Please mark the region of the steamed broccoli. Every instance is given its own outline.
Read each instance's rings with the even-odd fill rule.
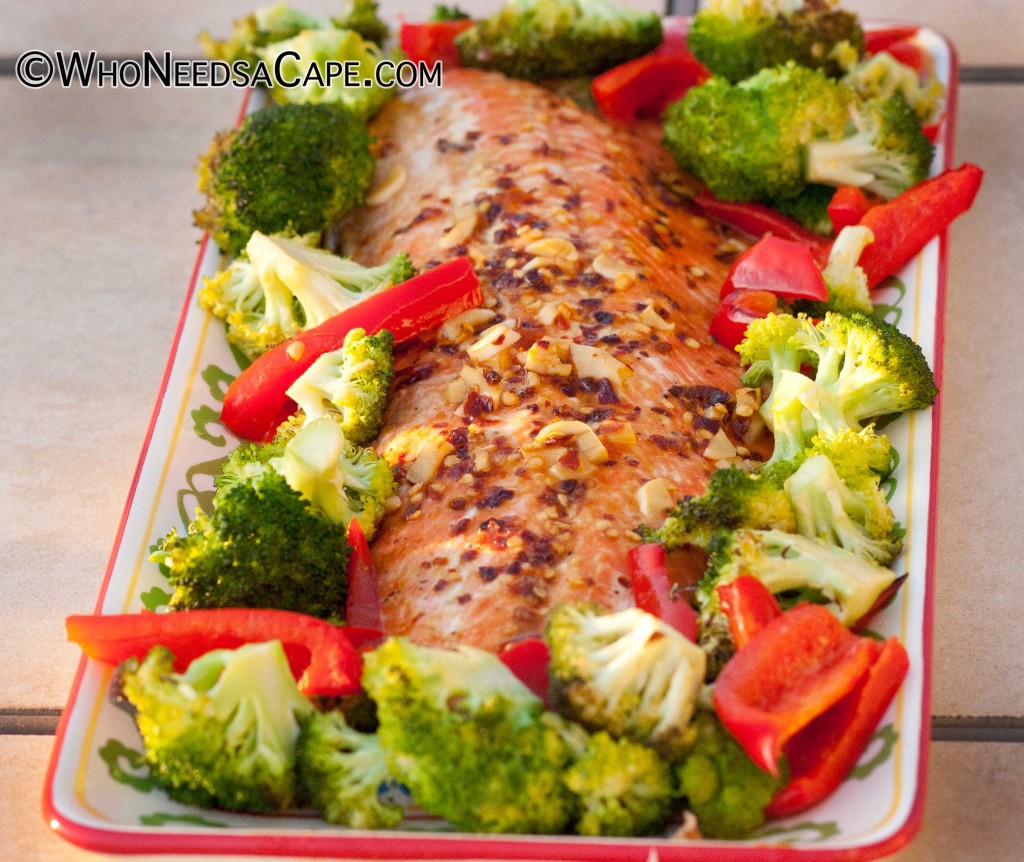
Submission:
[[[221,40],[213,39],[207,31],[201,32],[198,38],[207,57],[232,63],[239,60],[250,62],[255,60],[258,49],[273,43],[291,38],[304,30],[317,29],[331,26],[330,20],[309,15],[289,7],[285,1],[256,11],[235,21],[231,37]]]
[[[930,406],[938,391],[921,348],[892,325],[876,317],[860,313],[847,315],[829,312],[817,325],[804,316],[772,315],[752,322],[738,348],[742,362],[750,366],[743,379],[747,385],[759,385],[771,376],[772,390],[759,411],[775,437],[775,448],[769,466],[801,457],[815,433],[833,437],[848,429],[857,430],[868,420]],[[796,370],[806,363],[815,367],[813,380]]]
[[[649,834],[660,829],[671,812],[675,790],[671,768],[659,754],[652,749],[624,738],[616,740],[602,730],[589,737],[586,747],[575,759],[564,775],[565,784],[579,800],[580,811],[574,828],[578,834],[597,836],[635,836]]]
[[[347,590],[347,563],[350,551],[343,531],[319,513],[274,470],[260,468],[258,459],[249,462],[253,475],[241,481],[230,481],[215,494],[212,514],[198,513],[183,536],[173,529],[161,541],[151,559],[166,567],[169,581],[174,590],[170,605],[172,609],[230,607],[267,607],[300,612],[327,619],[337,616],[344,609]]]
[[[174,656],[165,647],[155,646],[141,663],[132,658],[121,667],[124,695],[136,710],[135,719],[144,743],[146,760],[156,781],[176,800],[189,804],[260,813],[276,812],[292,806],[297,800],[295,752],[301,721],[313,712],[312,704],[299,692],[279,640],[210,652],[193,661],[182,675],[173,672]]]
[[[335,28],[353,30],[363,38],[381,47],[386,40],[390,32],[389,28],[379,15],[377,0],[347,0],[341,13],[331,19]]]
[[[840,75],[863,55],[866,40],[856,15],[833,7],[821,0],[710,0],[695,16],[689,31],[687,44],[697,58],[715,74],[734,82],[750,77],[761,69],[794,61],[802,66],[820,68],[832,76]]]
[[[466,20],[472,17],[455,4],[450,6],[439,4],[436,5],[432,14],[430,20],[436,22],[443,21]]]
[[[935,147],[924,134],[915,112],[899,91],[886,98],[875,98],[863,102],[853,117],[853,133],[829,140],[810,141],[806,148],[806,175],[809,182],[825,183],[834,186],[849,185],[859,187],[888,199],[927,179]]]
[[[789,498],[796,521],[796,532],[803,536],[822,540],[882,565],[890,564],[902,548],[903,529],[897,523],[874,474],[868,473],[857,479],[854,487],[844,482],[830,459],[822,454],[813,454],[785,481],[785,491]]]
[[[850,86],[827,78],[823,73],[791,64],[764,70],[734,86],[718,76],[688,91],[685,97],[670,106],[664,117],[664,143],[682,168],[703,180],[717,197],[727,200],[762,201],[777,204],[803,194],[808,184],[855,185],[889,198],[926,178],[933,148],[901,94],[861,101]]]
[[[715,534],[709,546],[710,556],[708,567],[698,587],[697,595],[704,619],[718,612],[717,586],[732,581],[741,574],[754,576],[776,595],[792,591],[811,592],[822,597],[839,619],[847,626],[852,625],[869,610],[881,594],[897,578],[894,572],[856,554],[820,540],[778,531],[740,530]]]
[[[377,524],[385,513],[385,503],[393,492],[394,481],[390,466],[372,450],[360,447],[347,441],[340,426],[331,418],[323,417],[303,426],[286,445],[279,456],[270,460],[269,465],[287,480],[288,485],[301,495],[317,511],[342,528],[346,527],[353,518],[357,519],[367,539],[371,539],[375,533]]]
[[[490,17],[477,21],[455,39],[462,65],[497,70],[511,77],[535,81],[552,78],[594,75],[652,50],[660,43],[662,35],[660,17],[655,13],[645,13],[621,7],[612,0],[510,0],[504,8]]]
[[[404,814],[401,805],[381,799],[379,791],[390,779],[383,751],[376,734],[361,733],[349,726],[341,712],[332,711],[324,713],[316,712],[304,720],[297,750],[297,767],[300,784],[313,804],[329,822],[359,829],[393,828],[401,822]]]
[[[931,77],[925,86],[917,71],[899,61],[889,53],[882,51],[849,70],[843,80],[855,90],[862,99],[888,98],[897,92],[901,94],[914,111],[920,123],[927,123],[933,118],[946,90],[937,78]]]
[[[688,726],[705,673],[705,654],[676,630],[643,610],[632,608],[610,615],[597,605],[569,603],[558,606],[551,615],[544,635],[552,655],[550,669],[552,702],[558,711],[592,730],[604,730],[617,738],[625,737],[652,747],[669,759],[680,756],[692,741]]]
[[[259,51],[259,56],[271,66],[280,69],[283,81],[296,86],[275,85],[269,92],[273,100],[280,103],[314,104],[321,103],[341,104],[356,117],[368,121],[396,94],[396,89],[376,82],[375,71],[382,58],[379,46],[350,29],[319,29],[303,31],[293,38],[273,44]],[[329,63],[358,64],[358,86],[349,86],[341,65],[329,67]]]
[[[828,207],[836,191],[834,187],[825,185],[812,183],[805,186],[803,190],[795,197],[783,199],[773,199],[770,203],[774,209],[792,219],[813,232],[826,236],[831,236],[833,229],[831,218],[828,212]]]
[[[748,529],[772,529],[824,540],[887,565],[901,549],[902,533],[879,485],[891,464],[889,443],[870,426],[859,432],[846,428],[834,436],[819,434],[812,439],[810,446],[789,460],[776,463],[754,475],[732,466],[714,473],[704,494],[681,500],[668,514],[661,528],[647,532],[646,539],[663,543],[668,551],[689,545],[706,549],[713,535],[719,530]]]
[[[371,180],[374,163],[370,148],[371,138],[363,122],[339,105],[271,105],[246,117],[237,129],[218,134],[198,164],[199,190],[207,196],[206,206],[194,213],[197,226],[208,231],[224,253],[236,253],[243,249],[255,230],[270,233],[289,230],[299,233],[319,232],[345,212],[363,201]]]
[[[380,723],[378,734],[393,776],[409,788],[417,804],[435,815],[445,817],[459,829],[483,832],[558,833],[568,825],[575,810],[575,800],[561,778],[574,753],[555,723],[542,720],[542,704],[494,654],[464,646],[452,651],[418,646],[403,638],[391,638],[364,657],[363,686],[376,703]]]
[[[346,440],[363,446],[378,437],[386,405],[388,390],[393,374],[393,336],[386,330],[370,337],[361,329],[353,329],[347,334],[342,349],[321,355],[286,392],[303,412],[307,423],[328,415],[339,423]]]
[[[227,339],[252,359],[302,330],[313,327],[366,298],[412,277],[416,272],[408,256],[403,253],[376,267],[365,267],[315,246],[315,237],[269,236],[256,230],[247,241],[244,253],[214,278],[205,280],[199,295],[200,305],[228,324]]]
[[[645,540],[661,542],[669,552],[687,545],[706,548],[713,534],[718,530],[745,527],[760,529],[772,528],[792,532],[797,526],[789,498],[782,486],[782,476],[766,474],[750,474],[737,467],[727,467],[712,474],[705,492],[701,495],[688,497],[680,501],[668,513],[663,524],[655,531],[646,530]]]
[[[717,839],[737,839],[747,837],[765,823],[765,810],[775,794],[788,780],[784,763],[781,776],[774,776],[754,764],[713,713],[701,712],[695,717],[696,742],[685,760],[676,769],[681,793],[696,816],[703,837]]]

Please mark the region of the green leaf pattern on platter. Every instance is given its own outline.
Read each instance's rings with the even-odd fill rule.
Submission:
[[[866,749],[867,759],[862,761],[850,772],[849,779],[861,780],[869,776],[881,765],[890,759],[899,736],[898,732],[892,723],[888,723],[877,729]],[[872,755],[871,752],[877,745],[877,749]]]
[[[98,751],[99,756],[107,766],[108,773],[114,781],[132,788],[138,792],[147,793],[157,787],[156,781],[150,776],[143,753],[126,745],[118,739],[110,738]],[[122,764],[133,770],[143,770],[145,774],[136,774],[125,769]]]
[[[153,812],[155,813],[140,816],[139,820],[142,825],[158,827],[180,823],[197,826],[202,826],[214,828],[227,828],[228,824],[197,815],[191,814],[175,814],[164,812]]]

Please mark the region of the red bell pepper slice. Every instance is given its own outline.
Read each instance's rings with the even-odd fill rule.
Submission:
[[[768,233],[805,244],[810,248],[816,262],[822,267],[826,266],[831,248],[831,241],[805,228],[797,222],[766,206],[758,203],[721,201],[708,191],[704,190],[693,197],[693,202],[707,215],[725,222],[755,237],[760,237]]]
[[[176,656],[175,668],[181,673],[196,658],[214,649],[234,649],[244,644],[277,640],[281,641],[300,689],[307,695],[338,696],[360,692],[361,660],[358,650],[364,644],[382,637],[380,632],[368,629],[336,626],[323,620],[298,613],[271,609],[228,608],[114,615],[75,615],[67,618],[66,627],[69,640],[80,645],[88,657],[105,663],[116,664],[133,657],[141,660],[155,645],[163,645]]]
[[[683,16],[670,16],[662,19],[662,41],[653,53],[675,53],[683,50],[688,51],[688,33],[690,26],[690,18]]]
[[[661,543],[648,543],[633,548],[628,552],[629,572],[636,606],[666,622],[694,643],[697,639],[698,615],[685,599],[673,597],[673,584],[667,571],[665,549]]]
[[[735,260],[727,275],[720,292],[720,297],[724,299],[731,291],[742,290],[767,291],[780,298],[826,301],[828,297],[828,288],[810,250],[805,244],[768,234],[762,237]]]
[[[865,46],[867,54],[875,54],[885,50],[892,44],[910,39],[918,34],[919,28],[912,26],[895,26],[865,32]]]
[[[778,762],[787,742],[812,721],[837,703],[860,684],[877,654],[877,642],[850,633],[835,616],[822,606],[804,603],[785,613],[753,633],[746,645],[728,661],[716,680],[713,701],[718,716],[754,763],[774,775],[779,775]]]
[[[720,609],[727,619],[735,647],[738,651],[747,644],[754,633],[780,616],[782,612],[778,602],[768,588],[758,579],[748,575],[741,575],[729,583],[720,585],[716,588]]]
[[[390,331],[398,344],[436,326],[445,320],[482,303],[484,298],[469,258],[459,257],[382,292],[373,295],[316,327],[297,334],[259,357],[229,385],[224,399],[221,416],[226,427],[243,439],[262,441],[270,439],[280,422],[294,410],[294,404],[287,395],[287,390],[322,354],[342,348],[346,333],[355,328],[362,328],[371,334],[384,330]]]
[[[866,273],[869,287],[875,287],[889,276],[897,272],[933,238],[947,228],[952,221],[970,208],[981,185],[984,172],[975,165],[967,163],[958,168],[948,170],[938,176],[920,183],[887,202],[871,208],[859,222],[873,231],[875,239],[863,252],[858,264]]]
[[[639,118],[658,119],[669,105],[683,97],[689,88],[710,79],[710,72],[685,47],[672,52],[659,50],[619,65],[597,76],[592,83],[592,92],[597,106],[606,117],[620,122],[634,122]]]
[[[777,297],[768,291],[754,290],[738,290],[730,293],[722,300],[709,325],[709,332],[718,343],[729,349],[734,349],[744,338],[747,326],[755,319],[766,317],[770,313],[777,311],[779,306]]]
[[[828,206],[827,211],[835,233],[837,234],[846,227],[857,225],[872,206],[872,203],[860,188],[853,186],[841,186],[835,192]]]
[[[776,794],[766,811],[769,816],[790,816],[813,806],[832,793],[851,771],[868,745],[877,726],[905,677],[909,666],[906,650],[894,637],[878,648],[878,655],[862,682],[858,687],[790,740],[785,749],[791,778]]]
[[[348,565],[348,586],[346,606],[346,621],[347,625],[382,630],[379,584],[374,562],[364,533],[357,519],[353,518],[350,522],[347,532],[347,537],[351,552]]]
[[[401,22],[399,40],[401,48],[410,61],[432,63],[439,61],[444,65],[460,66],[460,58],[455,42],[456,36],[473,25],[471,18],[417,23]]]
[[[538,638],[529,638],[511,645],[498,654],[499,658],[515,675],[524,684],[547,705],[549,688],[549,676],[548,672],[551,656],[548,648],[544,641]]]
[[[917,43],[908,39],[904,39],[893,42],[882,49],[899,62],[919,72],[923,71],[927,64],[926,54]]]

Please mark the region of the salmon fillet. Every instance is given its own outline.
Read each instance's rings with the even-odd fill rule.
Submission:
[[[719,428],[738,446],[748,420],[729,414],[729,399],[740,386],[737,356],[712,342],[707,329],[728,263],[743,246],[736,236],[698,216],[674,189],[686,182],[657,141],[657,128],[616,128],[540,87],[475,70],[446,70],[443,88],[408,92],[385,109],[372,126],[380,147],[381,191],[339,228],[344,252],[369,263],[406,250],[421,268],[467,253],[473,259],[486,296],[486,309],[400,349],[390,403],[377,449],[394,466],[400,489],[372,547],[380,578],[384,629],[432,645],[466,643],[494,650],[522,638],[539,634],[552,607],[566,600],[594,601],[614,610],[632,605],[626,553],[640,540],[634,529],[646,519],[637,492],[651,480],[663,478],[673,498],[702,491],[719,457],[704,454]]]

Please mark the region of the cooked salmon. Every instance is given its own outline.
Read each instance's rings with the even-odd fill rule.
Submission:
[[[482,71],[446,70],[443,88],[409,92],[388,105],[372,126],[379,144],[378,187],[368,204],[340,228],[343,251],[369,264],[404,250],[423,268],[461,254],[471,256],[484,289],[486,306],[401,349],[384,429],[376,447],[394,465],[400,489],[372,547],[380,576],[384,627],[428,645],[466,643],[492,649],[541,632],[550,610],[561,601],[586,599],[616,610],[632,604],[626,554],[639,541],[638,524],[659,524],[665,501],[701,491],[715,466],[751,458],[747,409],[733,412],[741,386],[736,355],[712,342],[707,330],[727,264],[744,245],[737,236],[697,215],[682,193],[688,183],[658,144],[656,128],[618,128],[542,88]]]

